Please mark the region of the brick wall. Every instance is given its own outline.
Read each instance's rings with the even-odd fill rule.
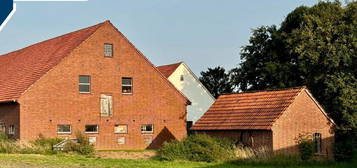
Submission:
[[[174,88],[136,49],[119,33],[112,27],[110,23],[106,23],[67,57],[63,59],[61,63],[51,70],[39,80],[20,98],[21,110],[21,129],[20,138],[27,140],[35,139],[40,133],[47,137],[64,136],[72,138],[77,130],[83,132],[86,124],[99,124],[99,134],[86,134],[97,138],[96,148],[101,149],[134,149],[157,148],[164,140],[173,139],[183,139],[186,135],[186,100]],[[100,117],[100,94],[109,94],[113,96],[113,115],[109,117]],[[80,94],[78,90],[78,75],[91,75],[91,94]],[[121,77],[133,77],[133,95],[123,95],[121,92]],[[57,135],[56,130],[58,124],[71,124],[72,130],[72,135]],[[112,43],[114,47],[114,58],[105,58],[103,52],[103,43]],[[114,134],[114,124],[128,124],[128,134]],[[154,124],[154,134],[142,134],[140,130],[141,124]],[[125,137],[125,144],[120,146],[117,142],[118,137]],[[144,138],[153,138],[153,144],[144,143]]]
[[[18,138],[19,134],[19,104],[15,103],[0,103],[0,124],[4,124],[6,128],[6,133],[8,133],[9,127],[10,125],[14,125],[15,127],[15,134],[13,135],[9,135],[9,136],[14,138]]]
[[[298,147],[296,142],[296,138],[301,134],[305,133],[311,135],[314,133],[321,133],[322,139],[322,155],[332,157],[332,146],[334,142],[334,135],[331,122],[327,119],[318,107],[310,97],[306,91],[302,91],[299,95],[294,102],[288,109],[274,124],[272,128],[273,132],[273,148],[276,153],[293,154],[298,154]]]
[[[199,133],[204,133],[208,135],[216,137],[227,138],[233,140],[236,144],[241,143],[242,143],[255,149],[262,147],[265,147],[269,149],[267,150],[272,150],[272,132],[267,130],[226,130],[218,131],[212,130],[210,131],[196,131]]]

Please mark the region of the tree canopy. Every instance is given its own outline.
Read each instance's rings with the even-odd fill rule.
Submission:
[[[321,2],[311,7],[301,6],[289,13],[278,29],[276,25],[270,26],[263,26],[254,30],[248,44],[242,48],[241,57],[242,61],[239,67],[234,69],[233,82],[241,91],[286,88],[306,85],[311,91],[316,98],[323,106],[337,124],[339,129],[349,130],[357,127],[357,20],[357,2],[351,2],[344,6],[338,2]]]
[[[199,79],[211,93],[215,98],[218,98],[218,96],[224,93],[232,93],[233,91],[233,86],[230,82],[230,77],[229,73],[223,68],[221,67],[218,67],[214,68],[207,68],[209,69],[205,72],[201,72],[201,76]]]

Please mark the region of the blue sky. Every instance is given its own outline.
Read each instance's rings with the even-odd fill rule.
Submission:
[[[181,61],[186,62],[197,75],[209,67],[222,66],[229,70],[240,63],[240,48],[247,44],[253,28],[263,25],[279,24],[290,11],[301,5],[312,6],[318,0],[217,0],[90,0],[86,2],[17,2],[17,11],[5,28],[0,33],[0,55],[22,48],[35,43],[108,20],[112,22],[147,57],[156,65],[168,64]]]

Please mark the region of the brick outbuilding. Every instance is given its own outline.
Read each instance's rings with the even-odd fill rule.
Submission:
[[[205,114],[193,125],[192,130],[199,133],[205,133],[213,136],[224,137],[232,139],[237,143],[241,143],[254,148],[265,147],[277,154],[298,154],[297,139],[299,135],[304,134],[312,137],[314,141],[316,154],[326,156],[332,158],[332,146],[334,142],[334,133],[333,129],[334,123],[328,116],[320,105],[313,97],[309,90],[304,87],[296,88],[281,90],[264,91],[241,93],[235,94],[221,95]]]
[[[110,22],[106,21],[97,25],[77,31],[58,37],[0,56],[0,131],[5,131],[8,135],[21,140],[34,140],[40,135],[47,137],[63,137],[74,138],[77,131],[85,133],[98,149],[134,149],[157,148],[166,140],[175,139],[183,139],[186,135],[186,106],[190,104],[189,100],[177,90],[157,68],[120,32]]]

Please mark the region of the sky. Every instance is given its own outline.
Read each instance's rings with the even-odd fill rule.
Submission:
[[[191,0],[89,0],[85,2],[17,2],[17,11],[0,34],[0,55],[64,34],[109,20],[155,65],[163,65],[183,61],[188,64],[196,75],[210,67],[222,66],[228,70],[239,65],[241,47],[248,44],[252,29],[265,25],[280,24],[290,11],[301,5],[310,6],[316,4],[318,0]]]

